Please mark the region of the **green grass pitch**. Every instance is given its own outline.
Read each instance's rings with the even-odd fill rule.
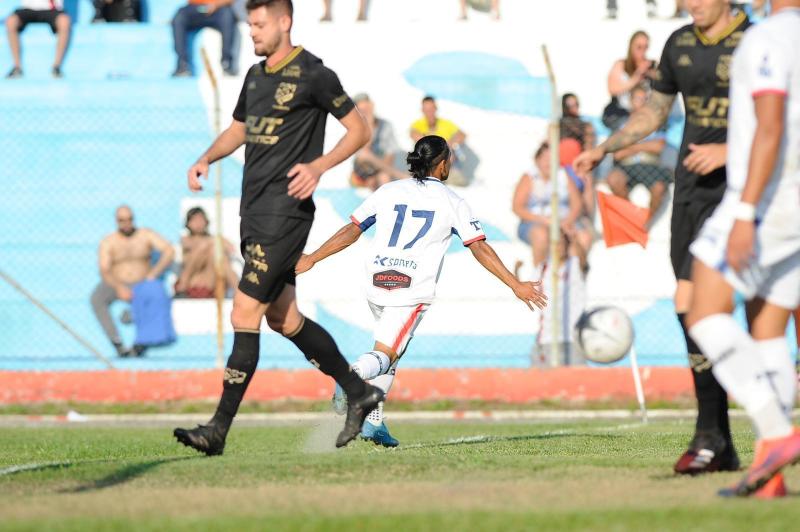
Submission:
[[[797,530],[800,510],[796,494],[778,501],[720,500],[715,491],[739,478],[738,472],[695,478],[677,478],[671,474],[671,465],[690,437],[692,424],[688,421],[659,421],[646,425],[605,421],[550,423],[389,423],[402,447],[392,451],[358,441],[343,450],[332,450],[332,441],[343,419],[332,417],[329,424],[279,426],[233,426],[224,457],[205,458],[175,443],[169,427],[98,427],[84,426],[0,428],[0,530],[318,530],[322,531],[493,530]],[[752,458],[752,434],[745,422],[736,422],[736,439],[744,464]],[[800,467],[786,472],[790,491],[800,485]],[[10,468],[27,464],[40,466],[14,473]]]

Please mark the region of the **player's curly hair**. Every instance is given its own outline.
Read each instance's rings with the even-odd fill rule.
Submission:
[[[422,138],[416,143],[413,151],[408,153],[406,160],[409,170],[413,178],[421,180],[429,176],[434,168],[442,161],[450,158],[450,149],[444,138],[436,135],[429,135]]]

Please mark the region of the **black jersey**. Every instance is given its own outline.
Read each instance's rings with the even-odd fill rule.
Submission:
[[[322,155],[327,113],[340,120],[354,108],[354,104],[344,91],[336,74],[324,65],[321,60],[298,46],[283,60],[270,69],[264,61],[251,67],[246,76],[233,116],[235,120],[245,123],[247,132],[240,215],[275,214],[311,219],[315,208],[312,198],[302,201],[289,196],[287,192],[289,181],[287,174],[295,164],[311,162]]]
[[[732,54],[750,23],[743,12],[738,12],[730,26],[719,36],[710,40],[692,25],[685,26],[674,32],[666,42],[659,67],[652,88],[658,92],[674,95],[681,92],[687,117],[675,175],[674,201],[685,203],[694,198],[705,200],[714,198],[721,199],[726,185],[725,167],[703,176],[698,175],[687,170],[682,161],[689,153],[688,144],[725,143],[727,139],[729,75]]]

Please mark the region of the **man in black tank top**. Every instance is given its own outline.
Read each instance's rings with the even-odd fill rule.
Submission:
[[[674,467],[675,473],[692,475],[721,470],[735,470],[739,468],[739,461],[732,442],[729,425],[727,394],[713,376],[711,365],[688,334],[684,319],[690,305],[692,292],[690,244],[722,198],[726,183],[725,173],[729,70],[732,54],[750,23],[744,13],[732,11],[728,0],[707,0],[687,5],[694,23],[683,27],[672,34],[665,45],[648,104],[632,115],[625,126],[599,146],[580,155],[573,165],[581,172],[587,172],[607,154],[634,144],[660,127],[666,121],[678,91],[682,94],[686,115],[685,129],[676,170],[671,229],[670,255],[677,284],[675,299],[676,312],[685,337],[698,405],[698,415],[693,439]]]
[[[250,31],[256,54],[267,58],[248,70],[233,116],[233,122],[188,171],[188,184],[192,191],[201,190],[200,177],[206,177],[210,164],[229,155],[245,143],[245,161],[241,203],[241,247],[246,264],[234,298],[231,319],[234,329],[234,344],[223,377],[223,392],[215,414],[209,423],[193,429],[175,428],[174,435],[182,443],[208,455],[222,454],[229,428],[259,361],[260,324],[265,315],[269,327],[293,342],[313,365],[336,381],[347,393],[349,400],[345,426],[335,443],[341,448],[359,434],[365,417],[383,398],[383,392],[360,379],[339,351],[332,337],[319,325],[300,314],[296,305],[294,267],[304,248],[313,219],[314,207],[312,196],[322,174],[360,149],[370,138],[368,127],[341,86],[335,73],[323,65],[320,59],[291,42],[293,7],[291,0],[248,0],[247,6]],[[346,129],[345,135],[331,152],[322,154],[327,113],[337,118]]]

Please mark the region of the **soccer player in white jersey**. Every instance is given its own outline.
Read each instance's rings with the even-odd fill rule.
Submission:
[[[800,459],[800,432],[792,426],[790,418],[796,395],[796,373],[784,335],[790,314],[800,303],[800,0],[773,0],[773,15],[747,31],[732,59],[728,140],[727,189],[723,199],[692,245],[694,294],[687,320],[692,337],[713,364],[713,371],[719,382],[746,410],[754,424],[758,439],[753,463],[740,483],[720,494],[771,498],[786,495],[780,469]],[[734,289],[752,301],[750,335],[732,317]]]
[[[495,275],[532,309],[534,305],[543,308],[546,300],[538,282],[521,282],[505,267],[490,245],[485,242],[486,238],[480,223],[473,215],[465,200],[444,185],[450,171],[452,156],[447,143],[442,137],[431,135],[420,139],[406,158],[412,178],[385,184],[368,197],[351,215],[352,223],[343,227],[313,253],[301,257],[296,266],[296,274],[308,271],[318,262],[356,242],[365,230],[375,224],[376,230],[366,262],[367,300],[375,318],[374,349],[358,357],[353,369],[365,380],[378,379],[373,383],[388,392],[396,363],[403,354],[423,316],[434,299],[436,286],[451,236],[457,234],[482,266]],[[392,439],[368,437],[376,428],[367,426],[376,418],[374,412],[367,416],[361,435],[383,445],[392,446]],[[379,429],[388,433],[378,411]]]

